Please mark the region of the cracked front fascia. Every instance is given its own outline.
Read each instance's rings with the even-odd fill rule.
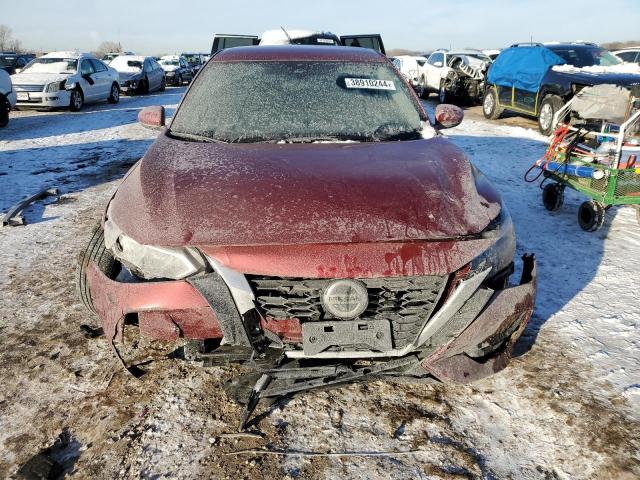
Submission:
[[[94,262],[90,262],[87,269],[87,275],[93,304],[101,319],[106,338],[111,342],[122,339],[122,321],[127,313],[154,311],[166,311],[208,307],[206,300],[186,281],[180,280],[157,282],[124,283],[111,280],[103,274]]]
[[[523,280],[519,286],[508,288],[497,292],[477,319],[458,336],[440,347],[422,362],[422,367],[442,382],[467,383],[494,373],[502,369],[509,363],[514,344],[524,331],[534,309],[537,283],[537,270],[533,258],[529,257],[523,273]],[[511,334],[501,351],[485,360],[476,360],[466,355],[465,351],[482,343],[486,340],[509,329],[515,322],[520,322],[516,331]],[[525,276],[531,276],[529,281],[524,280]],[[528,260],[532,263],[527,267]]]

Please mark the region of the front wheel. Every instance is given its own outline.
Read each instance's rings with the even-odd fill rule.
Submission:
[[[95,313],[95,307],[94,307],[87,282],[86,273],[88,266],[91,261],[95,262],[103,273],[110,279],[115,279],[119,273],[121,268],[120,264],[105,246],[104,241],[104,234],[102,226],[99,223],[93,230],[88,244],[78,257],[78,264],[76,272],[76,285],[78,293],[82,301],[86,308]]]
[[[159,90],[160,92],[164,92],[166,89],[166,82],[165,78],[162,78],[161,81]]]
[[[108,103],[112,104],[116,104],[119,102],[120,94],[120,90],[118,84],[114,82],[111,87],[110,94],[108,98]]]
[[[70,110],[74,112],[80,111],[83,107],[84,103],[84,99],[82,91],[78,88],[71,91],[70,98]]]
[[[483,107],[483,113],[485,118],[493,120],[497,119],[503,114],[503,109],[499,105],[498,97],[495,88],[491,87],[486,89],[482,103]]]
[[[600,203],[593,201],[585,201],[580,205],[578,213],[578,223],[582,229],[588,232],[593,232],[598,230],[603,226],[605,215],[605,207]]]
[[[182,86],[183,84],[183,79],[182,75],[179,75],[177,80],[177,84],[175,85],[179,86]]]
[[[561,109],[564,104],[563,100],[559,97],[555,95],[547,95],[543,100],[541,104],[538,119],[539,129],[542,134],[547,135],[551,135],[555,127],[554,120],[555,114]]]
[[[9,122],[9,116],[10,106],[8,102],[3,95],[0,95],[0,128],[6,127]]]

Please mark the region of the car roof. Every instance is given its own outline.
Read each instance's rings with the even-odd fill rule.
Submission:
[[[614,49],[613,53],[634,52],[640,51],[640,46],[638,47],[631,47],[615,50]]]
[[[50,52],[39,58],[69,58],[78,59],[82,57],[97,58],[91,53],[87,52],[81,53],[77,51],[58,51],[54,52]]]
[[[148,56],[136,55],[119,55],[119,56],[115,58],[120,59],[126,59],[130,60],[143,61],[148,58],[152,58]]]
[[[215,62],[260,61],[296,60],[309,61],[331,61],[368,62],[384,63],[388,61],[382,54],[371,49],[361,47],[289,45],[275,45],[271,46],[254,46],[236,47],[222,50],[210,60]]]
[[[166,55],[159,58],[162,60],[177,60],[181,58],[181,55]]]

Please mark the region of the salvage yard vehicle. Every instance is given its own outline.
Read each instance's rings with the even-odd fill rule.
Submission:
[[[115,69],[119,75],[119,82],[121,91],[128,95],[149,93],[157,90],[164,91],[166,86],[165,73],[162,67],[153,57],[147,56],[121,55],[111,60],[110,67]]]
[[[426,82],[425,86],[428,92],[437,92],[440,104],[449,102],[474,104],[480,100],[484,92],[486,71],[491,63],[491,59],[480,51],[470,50],[450,51],[444,49],[433,52],[429,57],[423,69],[425,73]]]
[[[133,52],[110,52],[105,54],[104,54],[101,59],[105,64],[110,64],[111,61],[115,58],[121,55],[135,55],[135,53]]]
[[[9,121],[9,113],[11,109],[15,108],[17,99],[16,94],[13,88],[11,79],[8,73],[4,70],[0,70],[0,128],[7,126]]]
[[[633,63],[640,64],[640,47],[634,47],[615,51],[613,53],[624,62],[629,63]]]
[[[505,110],[537,117],[540,132],[549,136],[554,129],[553,117],[578,91],[587,86],[602,84],[610,84],[628,87],[640,82],[640,67],[633,65],[625,65],[616,56],[592,43],[573,42],[575,43],[529,44],[516,44],[503,51],[489,69],[487,76],[487,85],[483,102],[483,112],[486,119],[498,119]]]
[[[426,88],[426,77],[423,68],[427,60],[425,57],[405,55],[400,55],[390,59],[394,65],[411,85],[418,96],[422,98],[427,98],[429,94]]]
[[[165,75],[166,83],[176,86],[181,86],[185,82],[191,82],[194,76],[194,72],[184,57],[173,55],[161,57],[158,62],[163,70]]]
[[[203,54],[195,53],[182,53],[180,56],[184,58],[189,66],[193,71],[194,76],[198,72],[206,62]]]
[[[369,48],[386,55],[382,37],[378,34],[368,34],[339,36],[330,32],[309,30],[287,29],[282,29],[264,31],[261,38],[254,35],[239,35],[215,34],[211,52],[212,56],[221,49],[243,46],[266,45],[294,45],[345,46]]]
[[[515,233],[508,210],[490,182],[440,130],[460,124],[463,114],[457,106],[439,104],[432,124],[419,99],[386,57],[367,48],[288,46],[227,48],[211,58],[187,91],[170,123],[120,184],[79,261],[78,286],[84,305],[97,313],[107,338],[117,350],[126,325],[136,325],[142,335],[165,341],[188,340],[184,355],[207,365],[241,360],[260,367],[248,410],[260,399],[355,380],[402,377],[447,382],[470,382],[504,368],[532,313],[536,288],[535,260],[525,254],[520,285],[507,284],[514,267]],[[164,107],[146,107],[138,117],[147,126],[163,127],[165,122]]]
[[[30,54],[19,54],[12,52],[2,52],[0,55],[0,69],[4,70],[10,75],[20,72],[36,55]]]
[[[52,52],[33,60],[18,74],[11,76],[16,91],[18,108],[68,108],[72,111],[80,111],[85,103],[105,101],[118,104],[120,92],[118,71],[109,67],[89,53],[65,52]]]

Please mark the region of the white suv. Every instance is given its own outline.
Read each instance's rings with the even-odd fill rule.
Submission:
[[[16,94],[12,87],[11,79],[8,73],[0,68],[0,128],[5,127],[9,121],[9,111],[16,107]]]
[[[80,111],[85,103],[104,101],[111,103],[117,103],[120,97],[119,76],[118,72],[89,53],[65,52],[53,52],[33,60],[18,74],[11,76],[17,96],[17,107],[22,108],[69,108],[73,111]]]
[[[444,87],[444,81],[451,70],[450,64],[453,57],[464,57],[469,66],[480,71],[485,66],[491,64],[491,59],[485,54],[480,51],[470,50],[453,51],[441,50],[437,50],[431,54],[423,68],[426,75],[426,88],[427,92],[438,92],[440,103],[444,103],[447,99],[447,91]]]
[[[635,63],[640,64],[640,47],[635,47],[614,51],[613,53],[620,58],[623,62],[628,63]]]

